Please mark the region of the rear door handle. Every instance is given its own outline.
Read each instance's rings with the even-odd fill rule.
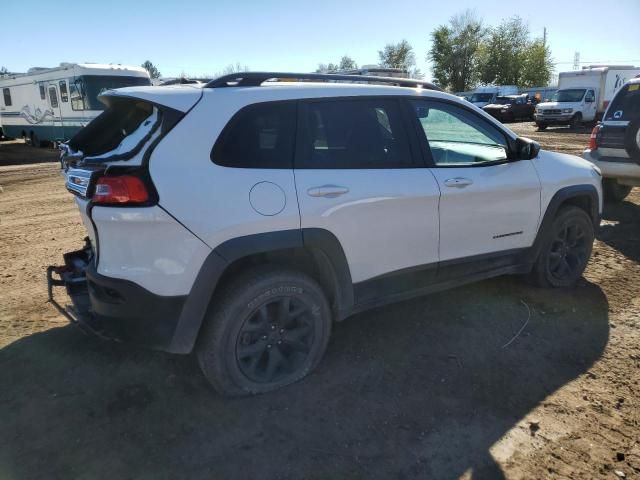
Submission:
[[[463,188],[474,183],[471,179],[459,177],[455,177],[457,178],[453,178],[445,180],[444,184],[448,187],[461,188]]]
[[[312,187],[307,190],[308,195],[312,197],[317,197],[334,198],[349,192],[349,189],[346,187],[335,185],[322,185],[324,186]]]

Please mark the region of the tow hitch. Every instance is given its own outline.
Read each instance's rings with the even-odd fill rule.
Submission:
[[[93,323],[87,280],[85,271],[93,255],[88,238],[85,239],[86,245],[83,249],[63,254],[64,265],[58,266],[48,266],[47,271],[48,294],[49,302],[72,323],[76,324],[100,336],[100,330]],[[54,287],[64,287],[72,303],[64,306],[57,301],[54,295]]]

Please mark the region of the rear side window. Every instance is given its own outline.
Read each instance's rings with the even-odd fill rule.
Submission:
[[[407,135],[403,125],[398,102],[392,99],[365,99],[364,100],[340,99],[309,101],[305,106],[303,120],[304,131],[298,168],[323,169],[355,169],[400,168],[413,166]]]
[[[296,126],[296,102],[269,102],[249,106],[243,109],[235,115],[227,125],[214,145],[211,155],[212,161],[220,166],[242,168],[292,168],[294,151]]]
[[[46,95],[45,88],[44,84],[40,84],[39,87],[39,91],[41,100],[45,100],[46,99]]]
[[[614,98],[606,113],[605,120],[619,120],[630,121],[640,119],[640,83],[634,83],[632,84],[628,84],[622,88]]]
[[[5,106],[12,106],[11,96],[10,89],[8,88],[3,88],[3,92],[4,102]]]

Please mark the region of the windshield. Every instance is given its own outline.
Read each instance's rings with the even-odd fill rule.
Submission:
[[[568,89],[566,90],[560,90],[555,93],[552,98],[552,101],[559,102],[580,102],[585,94],[585,89]]]
[[[99,94],[106,90],[134,86],[146,86],[151,85],[149,78],[128,76],[104,76],[84,75],[76,78],[70,85],[71,102],[73,110],[104,110],[105,106],[97,98]]]
[[[605,120],[624,120],[628,121],[640,119],[640,83],[635,83],[631,84],[628,84],[622,88],[614,98],[606,113]]]
[[[474,93],[471,98],[471,102],[486,102],[491,101],[493,97],[493,93]]]

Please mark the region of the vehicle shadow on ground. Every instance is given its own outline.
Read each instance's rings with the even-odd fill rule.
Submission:
[[[24,165],[58,161],[59,157],[59,151],[49,147],[45,148],[36,148],[19,141],[0,141],[0,167],[15,165]]]
[[[13,479],[60,478],[208,479],[212,478],[357,479],[421,478],[454,479],[470,471],[473,480],[505,478],[488,449],[513,427],[523,428],[527,434],[544,434],[545,424],[532,433],[521,419],[551,393],[582,374],[600,357],[608,341],[608,303],[600,288],[585,281],[575,289],[550,291],[532,288],[515,278],[505,277],[360,314],[335,327],[328,353],[316,372],[303,381],[272,394],[240,399],[221,398],[207,385],[192,358],[143,351],[89,337],[71,326],[54,329],[22,339],[0,350],[0,477]],[[506,346],[528,320],[523,332]]]
[[[603,212],[603,221],[596,235],[599,240],[607,244],[618,251],[631,260],[636,262],[640,262],[640,206],[628,201],[617,204],[605,204]]]

